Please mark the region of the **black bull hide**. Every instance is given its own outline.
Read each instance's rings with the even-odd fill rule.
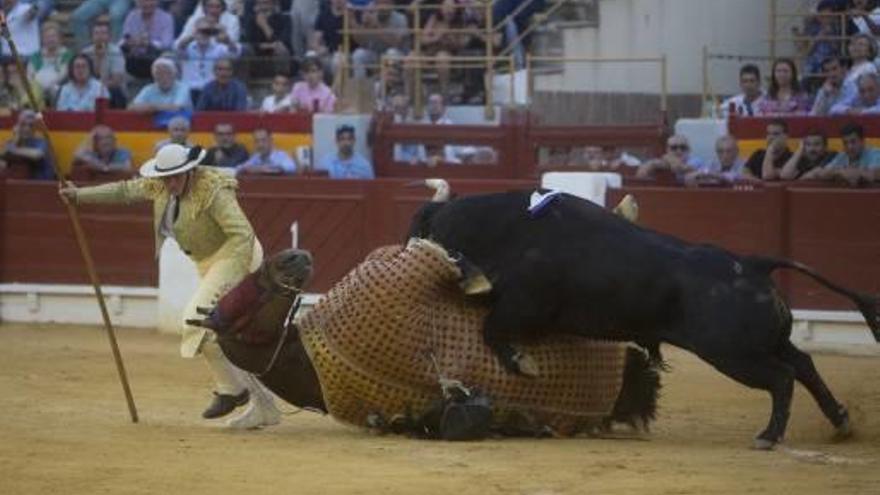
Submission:
[[[749,387],[768,391],[772,398],[772,412],[767,428],[758,435],[754,446],[767,449],[782,440],[789,415],[794,379],[806,387],[839,433],[848,434],[848,413],[827,388],[809,357],[790,342],[792,316],[769,276],[775,268],[792,268],[810,276],[856,303],[879,342],[878,299],[836,286],[803,265],[786,260],[752,256],[738,256],[712,245],[696,245],[637,226],[587,201],[563,193],[534,215],[527,212],[531,192],[511,192],[467,197],[444,203],[428,203],[414,218],[409,236],[432,239],[482,272],[491,281],[490,312],[484,322],[484,339],[512,371],[518,371],[518,355],[509,343],[551,330],[591,337],[634,342],[646,348],[659,363],[661,341],[691,351],[729,377]]]

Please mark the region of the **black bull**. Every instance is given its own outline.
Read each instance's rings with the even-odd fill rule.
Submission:
[[[880,322],[877,299],[836,286],[806,266],[786,260],[752,256],[739,256],[712,245],[696,245],[637,226],[587,201],[563,193],[534,216],[528,212],[530,192],[511,192],[461,198],[445,203],[429,203],[414,216],[410,236],[430,238],[481,271],[493,285],[488,297],[492,308],[484,322],[485,340],[509,369],[518,372],[521,357],[509,343],[526,338],[534,338],[547,329],[585,336],[634,342],[646,348],[659,363],[661,341],[691,351],[729,377],[745,385],[770,392],[773,408],[767,428],[756,437],[755,447],[769,448],[783,439],[789,415],[794,379],[806,387],[828,419],[843,435],[849,432],[848,414],[822,380],[810,357],[790,343],[792,316],[769,276],[776,268],[793,268],[854,301],[865,317],[876,339],[880,342]]]

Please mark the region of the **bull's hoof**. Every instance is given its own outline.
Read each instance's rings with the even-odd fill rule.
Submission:
[[[526,354],[520,353],[516,353],[512,359],[517,369],[517,372],[523,375],[531,377],[536,377],[540,375],[539,367],[532,357]]]
[[[853,433],[850,421],[848,412],[845,408],[841,407],[841,419],[839,423],[835,426],[835,430],[834,441],[840,441],[845,440],[851,437]]]
[[[772,440],[766,439],[759,437],[754,439],[753,445],[753,449],[758,450],[768,451],[773,450],[776,446],[778,442]]]

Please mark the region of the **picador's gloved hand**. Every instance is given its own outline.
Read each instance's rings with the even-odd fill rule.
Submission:
[[[64,203],[72,203],[76,204],[77,196],[78,191],[75,185],[71,182],[65,182],[64,186],[59,188],[59,195]]]

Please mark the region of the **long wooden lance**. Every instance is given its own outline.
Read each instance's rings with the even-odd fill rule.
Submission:
[[[121,354],[118,347],[114,329],[107,310],[100,283],[95,268],[93,258],[78,216],[75,206],[63,196],[61,196],[74,230],[75,236],[98,302],[120,381],[122,386],[132,422],[138,423],[138,414],[130,388]],[[17,65],[20,79],[32,108],[37,114],[36,124],[38,129],[46,140],[50,160],[60,188],[64,185],[63,178],[56,159],[49,131],[47,126],[38,110],[37,102],[17,49],[8,27],[4,13],[0,10],[0,34],[4,38]]]

